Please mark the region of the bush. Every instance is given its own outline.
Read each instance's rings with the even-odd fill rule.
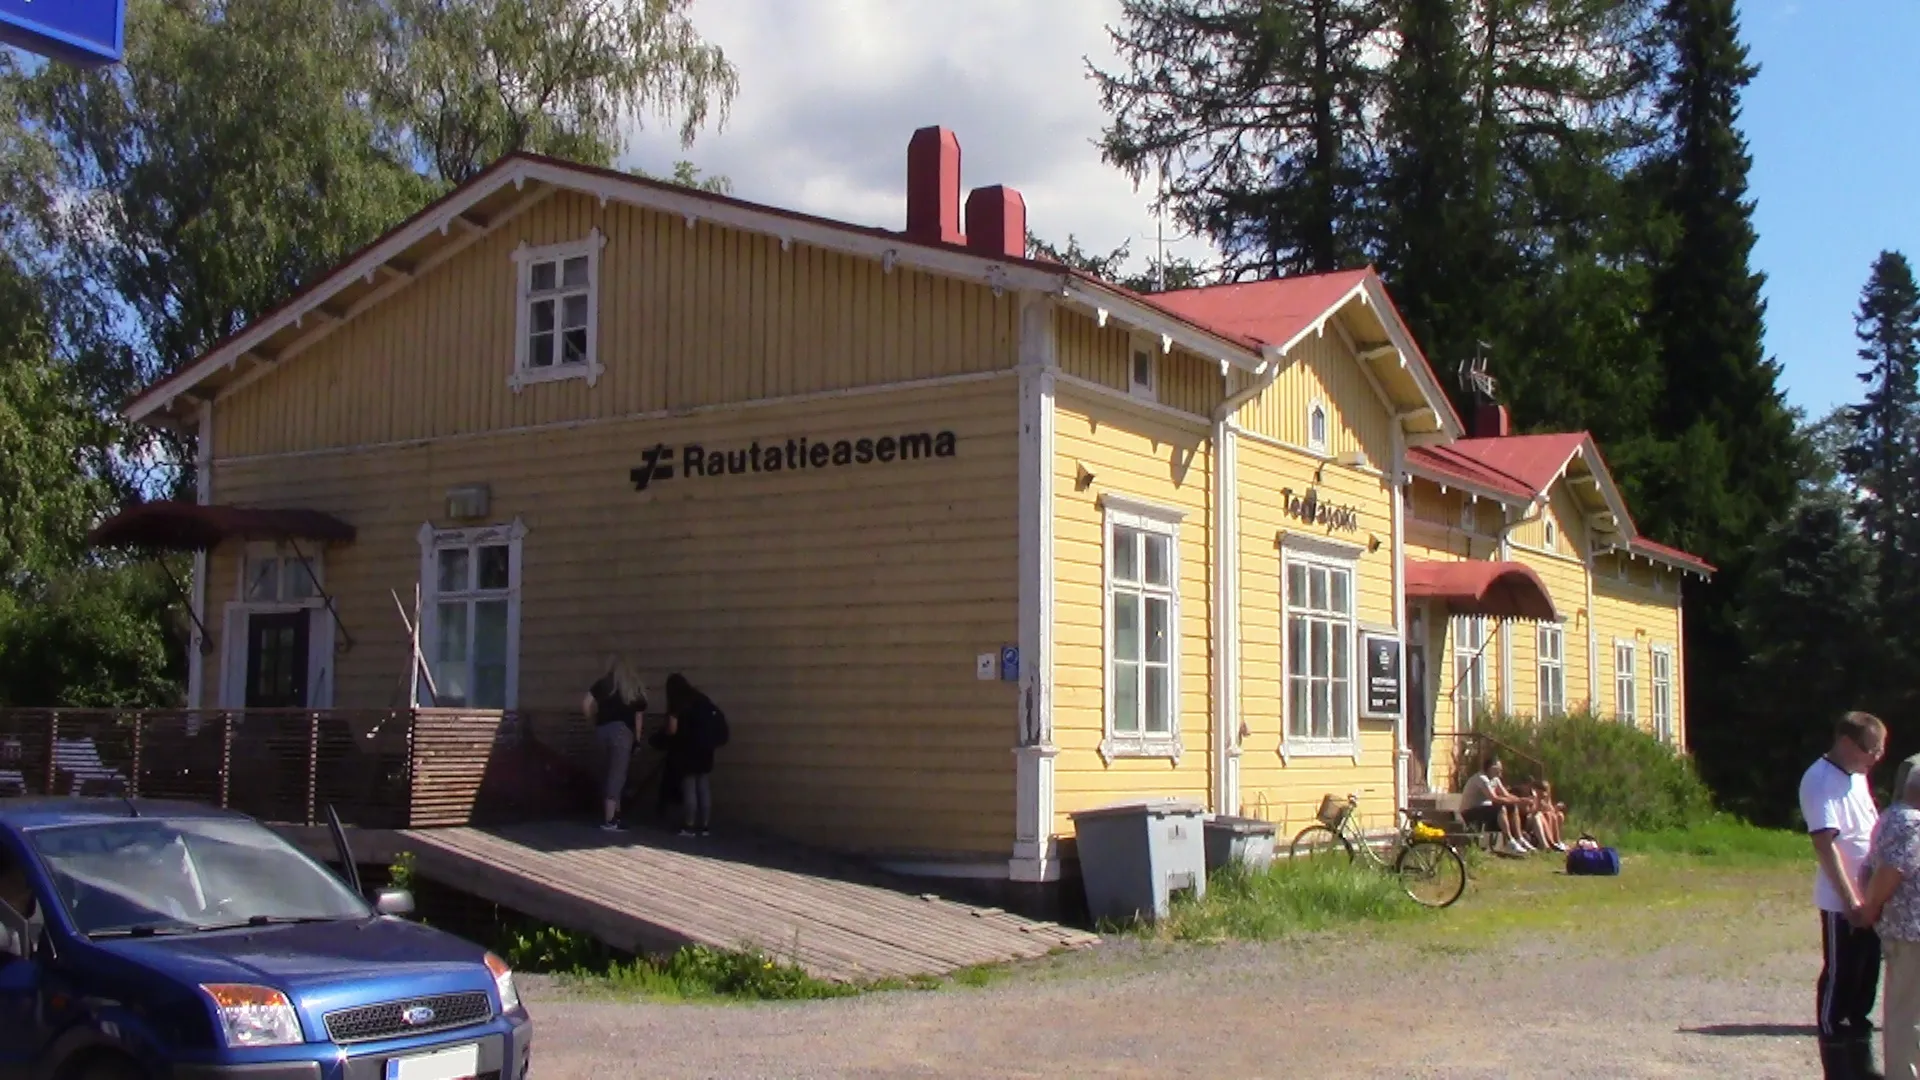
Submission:
[[[1581,713],[1542,719],[1488,715],[1477,720],[1475,731],[1497,744],[1485,750],[1498,753],[1501,745],[1517,752],[1504,754],[1509,784],[1535,779],[1539,768],[1529,758],[1542,763],[1560,801],[1566,802],[1572,824],[1588,827],[1647,832],[1687,828],[1704,822],[1713,814],[1712,796],[1690,760],[1648,733],[1613,720]],[[1462,763],[1462,776],[1470,775],[1479,762]]]

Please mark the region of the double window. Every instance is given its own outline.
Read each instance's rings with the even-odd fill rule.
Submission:
[[[1615,666],[1615,710],[1618,721],[1631,725],[1637,723],[1636,648],[1631,642],[1616,642],[1614,650]]]
[[[318,553],[303,558],[286,549],[270,544],[252,544],[246,549],[242,600],[248,603],[263,604],[299,604],[317,597],[316,581],[320,579],[322,568]]]
[[[1538,627],[1537,641],[1538,673],[1538,714],[1543,717],[1564,715],[1566,708],[1565,687],[1564,628],[1556,624],[1543,624]]]
[[[1102,749],[1105,756],[1179,756],[1178,694],[1178,528],[1179,512],[1109,500],[1105,516],[1106,551],[1107,729]]]
[[[1673,723],[1672,653],[1669,648],[1657,647],[1651,651],[1652,717],[1656,736],[1663,741],[1671,742],[1674,736]]]
[[[432,686],[422,685],[421,701],[438,706],[509,710],[516,706],[522,527],[518,525],[444,531],[422,528],[422,649]]]
[[[1452,620],[1455,682],[1454,694],[1456,730],[1469,730],[1474,726],[1476,712],[1487,693],[1485,657],[1486,633],[1484,620],[1478,616],[1454,616]]]
[[[1285,559],[1284,610],[1286,665],[1286,751],[1351,753],[1356,744],[1354,675],[1355,607],[1353,564],[1288,553]]]
[[[580,377],[593,384],[603,370],[597,349],[597,306],[599,255],[606,239],[596,230],[585,241],[536,249],[520,249],[514,253],[519,275],[518,326],[515,369],[511,384],[517,390],[525,384]]]

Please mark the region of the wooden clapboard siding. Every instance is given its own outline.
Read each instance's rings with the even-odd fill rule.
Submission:
[[[1015,297],[969,283],[795,243],[783,252],[778,240],[613,202],[560,192],[343,325],[277,371],[221,397],[215,410],[215,444],[224,457],[386,443],[768,399],[1007,368],[1016,354]],[[599,353],[606,370],[593,387],[578,379],[512,389],[518,278],[511,254],[520,244],[536,247],[585,239],[596,228],[606,236],[598,282]]]
[[[1596,704],[1602,716],[1617,716],[1615,641],[1633,644],[1635,659],[1635,720],[1640,729],[1653,731],[1652,648],[1668,647],[1673,653],[1673,712],[1676,738],[1684,731],[1680,609],[1679,576],[1675,571],[1611,554],[1596,559],[1594,575],[1594,622],[1598,637],[1599,685]]]
[[[569,714],[611,650],[626,651],[644,668],[656,692],[665,673],[682,670],[726,709],[735,731],[714,784],[725,814],[854,847],[1003,853],[1014,833],[1014,685],[975,680],[974,656],[1017,639],[1017,379],[992,376],[958,384],[652,421],[634,420],[432,442],[370,451],[214,461],[216,501],[314,507],[338,514],[358,527],[356,542],[326,551],[326,577],[356,648],[338,658],[336,705],[403,703],[408,647],[389,589],[410,603],[420,566],[419,529],[442,520],[446,488],[474,481],[491,485],[491,523],[524,522],[518,709]],[[676,476],[636,493],[627,474],[654,443],[728,449],[804,436],[816,440],[945,430],[957,433],[955,458],[707,478]],[[234,591],[237,551],[221,548],[209,579],[210,627]],[[207,685],[218,686],[216,648]]]
[[[1223,398],[1223,382],[1217,365],[1179,347],[1163,353],[1161,340],[1157,335],[1133,333],[1115,321],[1101,328],[1094,318],[1078,311],[1056,306],[1054,316],[1058,363],[1061,372],[1125,394],[1130,388],[1130,356],[1136,340],[1153,351],[1157,370],[1157,402],[1197,417],[1210,417]]]
[[[1069,813],[1124,797],[1166,795],[1208,800],[1211,737],[1210,566],[1212,455],[1205,425],[1180,423],[1120,401],[1063,386],[1056,396],[1054,484],[1053,721],[1056,745],[1056,831],[1071,834]],[[1101,495],[1109,493],[1185,511],[1178,529],[1178,720],[1182,754],[1176,763],[1167,758],[1103,760],[1099,748],[1105,732],[1105,540]],[[1095,476],[1091,486],[1079,491],[1076,479],[1083,468]]]
[[[1282,758],[1280,751],[1285,728],[1284,588],[1282,538],[1287,535],[1326,536],[1346,543],[1378,547],[1357,556],[1354,584],[1358,626],[1391,632],[1395,626],[1392,550],[1392,493],[1383,476],[1329,463],[1314,482],[1321,461],[1304,453],[1243,437],[1237,444],[1237,511],[1239,523],[1239,704],[1241,721],[1248,733],[1242,744],[1240,813],[1273,821],[1290,833],[1309,824],[1323,794],[1360,794],[1362,819],[1368,826],[1393,824],[1396,771],[1394,725],[1389,721],[1359,720],[1360,756]],[[1282,490],[1298,494],[1315,487],[1321,500],[1358,509],[1358,529],[1350,532],[1309,526],[1282,512]],[[1332,432],[1343,432],[1342,422],[1357,414],[1334,411]],[[1356,678],[1361,660],[1356,639],[1354,660]]]
[[[1308,417],[1311,404],[1317,400],[1327,405],[1329,416],[1327,456],[1336,457],[1356,450],[1364,452],[1375,467],[1384,467],[1392,461],[1392,416],[1362,369],[1360,361],[1337,334],[1330,332],[1297,345],[1271,387],[1241,407],[1236,420],[1247,429],[1302,449],[1308,447]],[[1251,383],[1255,376],[1237,373],[1235,391]]]

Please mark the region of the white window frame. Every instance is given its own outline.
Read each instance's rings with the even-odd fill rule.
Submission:
[[[1363,548],[1299,534],[1285,534],[1282,539],[1282,555],[1279,581],[1281,734],[1280,754],[1284,762],[1296,757],[1349,757],[1358,762],[1361,753],[1359,667],[1359,589],[1362,582],[1358,562]],[[1288,589],[1293,565],[1345,573],[1348,581],[1348,608],[1344,628],[1338,628],[1347,637],[1346,712],[1349,727],[1345,737],[1319,738],[1294,734],[1293,711],[1292,637],[1290,624],[1294,614]],[[1331,612],[1314,611],[1304,617],[1332,623]],[[1330,672],[1329,678],[1338,680],[1338,674]],[[1311,684],[1312,674],[1305,676]]]
[[[1615,714],[1617,721],[1630,726],[1637,726],[1637,646],[1635,642],[1625,639],[1614,639],[1614,652]]]
[[[1558,551],[1556,523],[1550,516],[1544,519],[1544,549],[1548,551]]]
[[[1313,454],[1328,455],[1331,441],[1331,414],[1324,400],[1316,397],[1310,401],[1307,411],[1306,422],[1306,446]],[[1321,429],[1317,439],[1314,433],[1315,418],[1319,420]]]
[[[1452,647],[1453,704],[1456,731],[1473,731],[1478,707],[1487,697],[1487,662],[1486,647],[1489,641],[1484,617],[1476,615],[1455,615],[1450,617],[1449,633]],[[1469,649],[1462,643],[1462,629],[1466,627],[1473,627],[1473,647]],[[1471,679],[1463,677],[1462,663],[1470,665]]]
[[[584,378],[590,387],[596,385],[604,369],[598,345],[598,310],[601,252],[608,240],[596,227],[586,238],[578,241],[535,248],[522,244],[511,255],[516,268],[516,314],[514,364],[509,384],[516,393],[528,385]],[[588,273],[586,289],[587,311],[585,360],[581,362],[563,363],[558,359],[549,367],[531,367],[529,345],[532,294],[532,270],[535,264],[556,262],[556,278],[564,261],[583,256],[587,259]],[[555,349],[560,348],[563,305],[555,304]]]
[[[1104,733],[1099,752],[1108,764],[1119,758],[1166,758],[1177,762],[1181,755],[1181,684],[1180,525],[1186,511],[1106,493],[1102,498],[1103,613],[1101,642]],[[1138,663],[1141,672],[1137,698],[1141,711],[1140,731],[1124,733],[1116,731],[1115,702],[1117,683],[1114,673],[1114,597],[1117,589],[1142,595],[1140,618],[1142,646]],[[1168,603],[1168,632],[1167,681],[1168,731],[1147,732],[1145,712],[1145,596],[1163,597]],[[1114,534],[1116,527],[1167,538],[1168,549],[1167,586],[1155,586],[1145,583],[1145,547],[1142,543],[1139,582],[1116,582]]]
[[[1541,718],[1565,714],[1566,710],[1566,694],[1565,629],[1562,623],[1539,623],[1536,634],[1537,682],[1536,713]],[[1547,648],[1550,641],[1553,649]]]
[[[440,595],[438,588],[438,555],[442,550],[504,544],[509,548],[508,589],[490,592],[489,598],[503,596],[507,603],[505,674],[502,711],[514,711],[518,706],[521,606],[523,586],[523,545],[527,527],[517,518],[508,524],[466,528],[436,529],[431,523],[423,524],[417,535],[420,548],[420,613],[418,629],[420,656],[428,671],[436,671]],[[434,705],[434,696],[422,678],[419,690],[419,705]],[[469,616],[468,685],[472,685],[472,638],[474,620]],[[471,591],[460,594],[471,603],[479,598]],[[476,706],[462,705],[449,707],[480,709]]]
[[[1656,645],[1650,649],[1650,674],[1652,690],[1652,720],[1656,736],[1663,742],[1673,742],[1673,663],[1674,651],[1670,646]]]
[[[1160,342],[1144,335],[1132,335],[1129,340],[1126,370],[1127,391],[1133,397],[1148,401],[1158,402],[1158,377],[1162,350]],[[1147,379],[1145,383],[1138,382],[1136,364],[1143,354],[1147,360]]]

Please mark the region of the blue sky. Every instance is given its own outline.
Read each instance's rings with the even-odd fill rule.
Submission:
[[[1853,317],[1872,262],[1883,249],[1894,249],[1920,261],[1920,61],[1920,4],[1912,0],[1740,0],[1743,36],[1761,72],[1745,95],[1743,125],[1754,161],[1750,180],[1759,239],[1753,262],[1767,275],[1767,349],[1783,366],[1782,381],[1790,403],[1816,414],[1860,398]]]

